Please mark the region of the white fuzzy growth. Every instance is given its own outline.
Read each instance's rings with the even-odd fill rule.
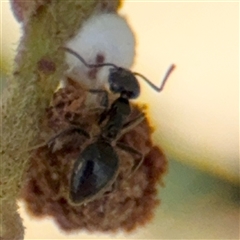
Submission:
[[[86,21],[76,36],[69,41],[66,45],[69,48],[80,54],[88,64],[96,64],[97,55],[100,55],[104,57],[104,63],[112,63],[118,66],[126,68],[130,68],[133,63],[135,52],[135,39],[132,31],[124,18],[116,14],[106,14],[95,15]],[[95,88],[103,87],[107,82],[109,71],[109,67],[98,68],[95,79],[89,79],[89,72],[93,70],[87,67],[75,57],[68,53],[66,53],[67,64],[69,65],[69,69],[67,75],[76,81],[79,81],[88,87]]]

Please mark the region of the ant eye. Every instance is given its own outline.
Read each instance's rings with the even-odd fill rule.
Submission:
[[[109,70],[110,74],[116,71],[115,68],[110,68]]]
[[[115,88],[115,91],[118,87],[119,86],[115,83],[111,83],[113,84],[111,85],[114,90]]]
[[[122,92],[118,84],[116,83],[111,83],[110,86],[110,90],[114,93],[121,93]]]

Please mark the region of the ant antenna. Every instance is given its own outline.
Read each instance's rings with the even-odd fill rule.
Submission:
[[[89,64],[85,61],[83,57],[82,57],[76,52],[69,48],[65,47],[61,47],[61,48],[70,53],[73,55],[83,63],[86,67],[91,68],[97,68],[106,66],[110,66],[115,68],[119,68],[114,64],[110,63],[94,64]]]
[[[145,82],[149,84],[151,88],[152,88],[156,91],[159,92],[163,90],[165,84],[168,79],[168,78],[176,66],[174,64],[170,65],[170,66],[164,77],[162,81],[162,83],[160,87],[158,87],[155,85],[149,80],[144,76],[142,74],[135,72],[133,72],[133,74],[139,76],[144,80],[145,80]]]

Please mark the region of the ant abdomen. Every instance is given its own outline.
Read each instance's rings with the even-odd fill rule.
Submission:
[[[110,186],[114,180],[118,170],[119,164],[119,160],[117,155],[114,149],[109,143],[105,141],[100,140],[87,146],[81,153],[74,165],[72,174],[71,178],[70,199],[74,204],[78,204],[89,201],[94,197],[94,198],[103,190]]]

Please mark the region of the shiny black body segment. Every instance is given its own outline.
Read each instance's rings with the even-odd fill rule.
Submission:
[[[109,183],[110,179],[114,179],[117,173],[117,169],[119,168],[119,160],[117,154],[109,143],[100,139],[99,140],[87,146],[81,154],[75,163],[73,167],[70,186],[70,194],[71,200],[75,203],[80,203],[85,201],[93,197],[97,193],[106,187]]]

